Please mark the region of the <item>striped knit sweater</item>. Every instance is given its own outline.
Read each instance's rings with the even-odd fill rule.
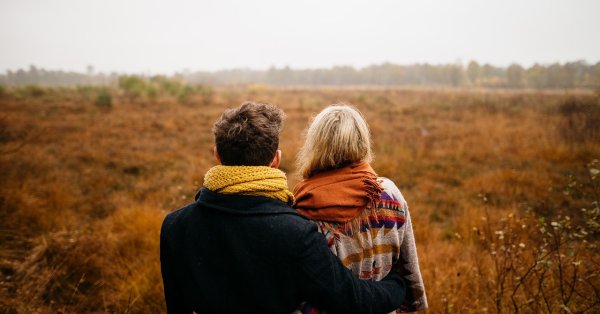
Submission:
[[[379,281],[389,273],[392,267],[398,267],[401,273],[409,283],[404,304],[396,312],[413,312],[427,308],[427,301],[423,282],[419,267],[414,235],[407,203],[399,190],[393,182],[386,178],[378,178],[383,189],[382,198],[375,209],[376,216],[373,216],[370,206],[364,209],[360,216],[348,223],[336,223],[316,221],[319,230],[325,237],[330,248],[355,275],[362,279]],[[325,313],[308,305],[303,305],[301,313]]]

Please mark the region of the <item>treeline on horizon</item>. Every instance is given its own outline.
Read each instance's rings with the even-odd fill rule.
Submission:
[[[506,68],[471,61],[465,66],[461,64],[441,64],[437,65],[427,64],[400,65],[387,63],[357,69],[350,66],[337,66],[325,69],[292,69],[288,67],[277,68],[273,67],[267,70],[235,69],[212,72],[201,71],[193,72],[187,71],[168,77],[191,84],[217,85],[233,85],[258,83],[279,86],[351,86],[355,85],[378,86],[438,86],[461,87],[502,88],[565,89],[579,88],[584,89],[600,89],[600,62],[593,64],[581,61],[547,64],[548,65],[536,64],[526,68],[518,64],[512,64]],[[96,85],[117,86],[120,77],[130,75],[115,73],[96,73],[92,66],[88,66],[86,73],[47,70],[31,65],[28,70],[21,69],[0,74],[0,85],[36,85],[59,86]],[[142,78],[153,78],[147,75],[137,75]]]

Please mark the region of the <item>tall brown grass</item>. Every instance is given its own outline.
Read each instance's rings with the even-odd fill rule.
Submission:
[[[597,96],[585,94],[474,92],[445,90],[275,89],[253,86],[246,88],[226,88],[187,97],[185,103],[172,96],[133,99],[118,91],[102,91],[104,99],[110,96],[110,106],[95,105],[97,99],[76,89],[6,88],[0,96],[0,308],[6,313],[99,312],[155,313],[164,311],[158,254],[159,228],[165,213],[191,202],[206,170],[213,165],[211,125],[224,108],[238,106],[244,99],[279,104],[287,114],[281,147],[284,151],[282,169],[288,172],[290,186],[299,180],[292,163],[310,117],[327,105],[341,100],[356,105],[365,115],[372,131],[375,155],[374,170],[396,182],[409,202],[431,313],[544,313],[600,312],[599,198],[600,192],[600,104]]]

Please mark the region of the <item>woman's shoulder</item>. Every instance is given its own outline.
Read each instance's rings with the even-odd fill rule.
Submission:
[[[400,203],[402,207],[407,208],[407,203],[403,195],[399,189],[393,181],[385,177],[378,177],[378,181],[380,185],[383,189],[382,195],[382,199],[388,199]]]

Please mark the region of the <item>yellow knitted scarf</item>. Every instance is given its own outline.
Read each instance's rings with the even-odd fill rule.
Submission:
[[[278,169],[265,166],[227,166],[219,165],[209,169],[204,178],[204,186],[214,192],[225,194],[235,194],[263,196],[279,200],[292,206],[295,201],[293,194],[288,190],[287,179],[285,173]]]

